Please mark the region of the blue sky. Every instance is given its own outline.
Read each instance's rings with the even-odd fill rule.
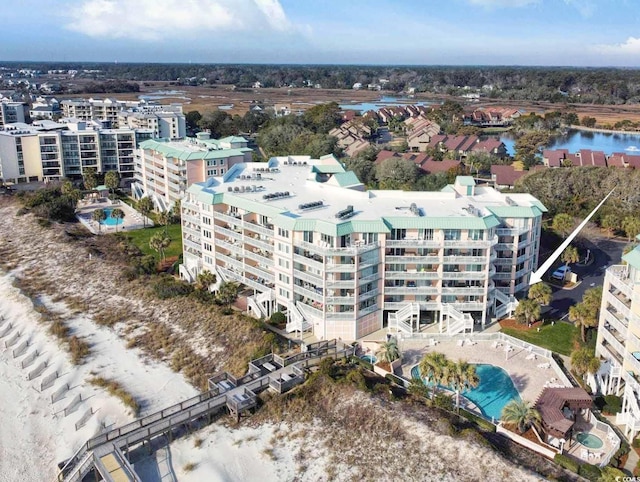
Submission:
[[[623,66],[640,67],[640,0],[14,0],[0,2],[0,17],[4,20],[0,33],[0,60],[43,60],[76,61],[307,63],[529,65]]]

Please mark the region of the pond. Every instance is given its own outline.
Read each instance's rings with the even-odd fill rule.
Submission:
[[[640,134],[618,134],[595,132],[579,131],[573,130],[564,135],[555,137],[547,147],[550,149],[566,149],[571,153],[575,153],[582,149],[589,149],[595,151],[603,151],[606,155],[610,155],[614,153],[640,154]],[[504,143],[507,148],[507,152],[511,155],[515,155],[515,141],[513,137],[508,134],[500,136],[500,140]]]
[[[406,97],[395,97],[383,96],[378,100],[373,102],[351,103],[341,103],[340,108],[344,110],[352,110],[364,112],[371,110],[378,110],[383,107],[406,105],[414,105],[421,106],[437,104],[440,102],[436,101],[422,100],[418,101],[414,99]]]

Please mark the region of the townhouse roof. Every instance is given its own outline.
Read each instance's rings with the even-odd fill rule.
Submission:
[[[492,176],[495,180],[496,184],[500,186],[514,186],[517,180],[524,176],[528,172],[520,170],[516,170],[513,165],[491,165],[491,172]]]
[[[628,253],[623,256],[622,259],[630,265],[637,269],[640,269],[640,246],[637,246],[637,247]]]
[[[429,158],[422,162],[420,166],[422,170],[428,173],[433,174],[441,172],[446,172],[454,168],[458,168],[462,164],[461,161],[453,160],[447,160],[437,161],[431,158]]]

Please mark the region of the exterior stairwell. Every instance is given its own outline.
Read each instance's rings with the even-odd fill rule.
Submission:
[[[389,331],[395,331],[397,333],[401,332],[407,334],[411,334],[415,331],[417,331],[420,313],[420,307],[418,303],[410,303],[394,313],[389,313],[388,320]],[[416,328],[414,330],[414,323],[416,324]]]
[[[440,330],[441,332],[446,331],[447,334],[452,335],[463,333],[467,331],[472,332],[474,325],[474,321],[470,314],[461,312],[449,304],[443,304],[441,311],[441,319]],[[446,330],[443,329],[443,319],[446,315]]]
[[[286,329],[287,333],[291,333],[296,331],[303,332],[311,329],[312,325],[306,320],[302,314],[298,309],[293,302],[289,302],[287,309],[288,309],[288,321],[286,325]]]
[[[519,303],[517,299],[512,296],[508,296],[498,290],[495,290],[495,296],[497,301],[501,304],[495,308],[495,316],[499,319],[511,316],[517,307]]]

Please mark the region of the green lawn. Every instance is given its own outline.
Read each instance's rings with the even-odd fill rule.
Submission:
[[[527,331],[510,328],[503,328],[501,331],[506,334],[564,355],[569,355],[573,349],[573,343],[576,338],[580,336],[579,331],[574,325],[562,322],[556,322],[555,325],[547,324],[541,327],[540,332],[538,332],[534,329]]]
[[[158,253],[149,247],[149,241],[154,234],[164,230],[164,226],[159,226],[143,229],[130,231],[118,235],[127,237],[146,255],[158,255]],[[167,232],[171,240],[171,244],[167,249],[165,254],[167,258],[182,255],[181,225],[179,224],[168,225]]]

